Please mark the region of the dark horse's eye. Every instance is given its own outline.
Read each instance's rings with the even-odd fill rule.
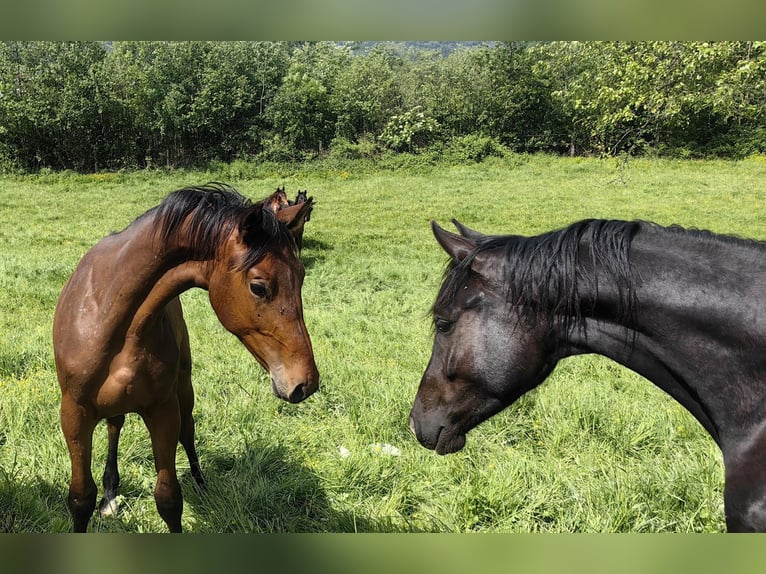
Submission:
[[[251,292],[257,297],[261,298],[265,298],[267,295],[267,288],[261,283],[251,283],[250,288]]]
[[[453,326],[453,322],[442,318],[437,317],[434,321],[435,327],[438,332],[445,334],[451,331]]]

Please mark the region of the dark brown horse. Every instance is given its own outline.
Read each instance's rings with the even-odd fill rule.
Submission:
[[[728,531],[766,531],[766,285],[766,243],[641,222],[587,220],[538,236],[484,236],[455,222],[461,234],[452,234],[433,224],[435,238],[452,259],[433,308],[435,334],[431,359],[424,373],[411,411],[410,426],[422,444],[444,455],[464,447],[467,432],[543,382],[563,357],[594,352],[611,358],[651,380],[692,413],[720,447],[725,468],[725,512]]]
[[[106,418],[109,442],[100,511],[111,510],[119,482],[116,451],[125,413],[136,412],[142,417],[150,433],[157,476],[154,495],[158,511],[172,533],[181,531],[182,495],[176,473],[175,456],[179,439],[187,454],[194,479],[201,486],[204,482],[195,450],[190,348],[178,294],[192,287],[207,289],[213,310],[225,328],[236,335],[271,376],[273,393],[289,402],[300,402],[318,389],[319,378],[308,333],[304,325],[301,292],[305,269],[296,255],[292,227],[305,213],[273,212],[261,203],[254,204],[235,191],[218,184],[175,191],[121,232],[106,237],[85,254],[60,295],[52,327],[55,359],[62,394],[61,425],[71,457],[72,474],[67,503],[77,532],[85,531],[96,504],[97,489],[91,472],[92,436],[98,421]]]

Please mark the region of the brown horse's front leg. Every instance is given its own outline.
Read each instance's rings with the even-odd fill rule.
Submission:
[[[106,463],[102,481],[104,491],[103,496],[99,504],[99,511],[102,516],[108,516],[116,513],[117,507],[116,498],[120,480],[117,457],[120,432],[125,420],[125,415],[119,415],[107,419],[108,445],[108,451]]]
[[[181,488],[177,478],[175,461],[176,449],[179,441],[180,427],[180,412],[177,397],[173,396],[163,404],[154,407],[142,415],[151,436],[155,465],[158,474],[154,494],[156,505],[160,515],[166,523],[171,532],[181,532],[181,519],[183,503]]]
[[[61,427],[69,450],[72,473],[67,501],[69,510],[73,520],[73,528],[75,532],[85,532],[96,505],[97,488],[91,472],[92,446],[92,437],[97,421],[95,417],[84,407],[76,403],[70,396],[65,394],[62,398],[60,414]]]

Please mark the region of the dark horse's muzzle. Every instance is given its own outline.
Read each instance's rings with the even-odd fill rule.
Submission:
[[[409,428],[420,443],[424,447],[432,450],[436,448],[443,426],[439,417],[429,416],[424,411],[418,395],[409,416]]]

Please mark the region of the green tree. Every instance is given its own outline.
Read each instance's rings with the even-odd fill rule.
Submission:
[[[96,85],[94,70],[105,56],[104,45],[94,42],[5,42],[0,45],[0,140],[4,155],[9,156],[21,167],[34,169],[44,166],[59,168],[90,169],[99,167],[100,112],[96,100]]]
[[[666,140],[666,145],[672,149],[681,149],[693,155],[712,155],[737,157],[766,150],[766,44],[759,42],[710,42],[692,44],[693,52],[686,58],[687,78],[686,89],[679,96],[677,105],[678,113],[668,121]]]
[[[344,45],[327,42],[6,42],[0,43],[0,164],[25,169],[45,168],[91,170],[158,165],[183,166],[239,157],[303,158],[334,145],[352,147],[362,142],[369,153],[378,143],[397,151],[415,151],[442,141],[455,150],[471,142],[471,158],[502,149],[600,155],[655,153],[697,157],[706,155],[736,157],[766,151],[766,42],[656,42],[587,42],[505,43],[446,50],[444,45],[417,47],[397,43]]]
[[[326,42],[308,43],[297,48],[292,55],[289,67],[283,81],[272,103],[269,115],[278,138],[282,138],[287,145],[295,151],[308,150],[319,152],[326,148],[334,136],[336,116],[330,102],[333,95],[333,83],[336,76],[348,66],[351,57],[348,49]]]
[[[390,48],[384,45],[377,45],[366,55],[354,57],[350,64],[339,72],[330,101],[333,110],[337,117],[336,136],[355,142],[365,136],[370,136],[374,139],[381,134],[391,118],[402,110],[403,100],[398,81],[398,73],[403,66],[401,57]]]
[[[560,42],[535,46],[534,72],[551,85],[551,95],[563,118],[565,135],[572,153],[616,154],[622,152],[635,153],[650,150],[697,155],[714,154],[735,155],[763,148],[763,135],[764,63],[763,46],[759,43],[723,42]]]
[[[559,119],[551,99],[549,83],[533,73],[533,60],[525,43],[506,43],[491,49],[475,50],[476,67],[483,71],[485,92],[481,108],[478,112],[477,123],[480,133],[492,136],[503,144],[518,151],[536,151],[558,146],[559,142],[551,138],[551,132],[556,126]]]
[[[548,84],[545,79],[533,73],[533,63],[526,44],[504,44],[494,47],[479,47],[454,51],[440,63],[440,74],[432,77],[430,113],[442,127],[445,137],[454,138],[476,134],[490,137],[517,151],[533,151],[552,148],[560,142],[552,141],[551,128],[558,120]]]
[[[269,42],[120,42],[114,44],[101,71],[103,91],[102,105],[110,110],[111,127],[123,137],[116,137],[114,152],[128,164],[147,165],[162,163],[169,165],[188,165],[216,159],[227,161],[235,157],[252,155],[259,151],[269,125],[266,113],[286,70],[289,56],[286,44]]]
[[[113,45],[101,71],[100,104],[111,113],[110,129],[114,129],[118,144],[113,150],[123,156],[123,161],[145,165],[160,163],[168,165],[184,165],[191,161],[194,148],[195,127],[188,122],[192,104],[200,88],[205,56],[210,46],[200,42],[120,42]]]
[[[196,158],[229,160],[235,157],[255,154],[261,149],[268,125],[266,110],[276,96],[282,79],[287,69],[289,56],[286,44],[269,42],[224,42],[212,44],[205,58],[200,80],[200,89],[193,99],[186,121],[195,130],[197,142]]]

